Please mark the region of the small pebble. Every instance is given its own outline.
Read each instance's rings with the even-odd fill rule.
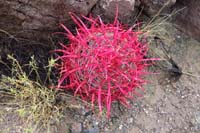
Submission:
[[[133,118],[129,118],[127,122],[130,124],[131,123],[133,123]]]
[[[182,37],[179,35],[177,35],[177,38],[180,39]]]
[[[73,123],[71,127],[71,132],[73,133],[77,133],[82,131],[82,127],[81,123]]]
[[[119,128],[119,130],[122,130],[123,126],[124,125],[120,125]]]

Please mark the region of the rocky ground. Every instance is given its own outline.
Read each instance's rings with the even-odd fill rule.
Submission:
[[[99,120],[83,111],[84,117],[79,116],[75,115],[78,122],[74,122],[72,130],[77,131],[76,125],[82,126],[87,125],[86,127],[90,132],[94,131],[124,133],[199,133],[200,131],[200,76],[200,51],[200,47],[199,42],[187,36],[183,35],[180,31],[176,30],[176,36],[174,36],[175,42],[169,45],[168,49],[168,53],[181,69],[182,69],[183,73],[180,77],[176,77],[176,75],[172,75],[165,71],[160,71],[160,74],[151,76],[147,79],[151,82],[145,86],[146,90],[146,93],[143,98],[139,98],[132,102],[131,101],[132,107],[129,109],[122,108],[114,106],[113,114],[110,121],[108,122],[105,120]]]
[[[76,133],[80,132],[89,133],[107,132],[124,133],[200,133],[200,42],[197,41],[183,33],[181,28],[174,28],[173,32],[169,31],[173,38],[174,42],[166,45],[166,54],[173,59],[177,66],[182,69],[182,74],[176,69],[171,69],[170,66],[165,66],[165,69],[160,69],[157,65],[150,69],[154,71],[159,72],[159,74],[154,74],[148,77],[149,83],[145,85],[145,92],[144,97],[137,98],[133,101],[130,102],[131,108],[127,108],[123,107],[117,103],[114,103],[111,117],[109,120],[105,118],[100,118],[90,110],[80,104],[78,109],[70,109],[66,110],[65,115],[60,123],[52,126],[50,132],[55,133],[65,133],[69,132]],[[0,132],[5,133],[9,132],[13,133],[30,132],[48,132],[46,131],[39,131],[33,127],[27,127],[26,123],[23,123],[18,116],[12,113],[10,113],[0,118]],[[4,55],[15,51],[15,55],[20,53],[19,59],[29,60],[24,51],[30,53],[29,51],[34,52],[32,54],[37,54],[35,59],[40,58],[45,59],[40,55],[49,56],[46,54],[40,53],[42,44],[34,45],[27,50],[26,44],[21,50],[17,47],[11,46],[8,47],[12,47],[12,51],[7,52],[5,47],[14,43],[9,42],[9,44],[5,43],[0,46],[1,55]],[[183,26],[185,31],[191,26],[188,23],[192,22],[190,18],[188,21],[178,22]],[[198,38],[198,28],[194,28],[196,25],[189,32],[196,31],[192,35]],[[196,9],[193,11],[197,12],[198,8],[190,8],[185,12],[193,14],[192,10]],[[0,104],[0,109],[9,111],[9,107]],[[95,2],[88,6],[90,7],[85,14],[87,14],[95,4],[96,0],[92,0]],[[101,7],[96,6],[93,10],[94,14],[96,8],[97,12],[102,10]],[[154,9],[154,6],[146,6],[150,8],[144,10],[149,10]],[[54,20],[58,21],[50,15],[46,15],[48,21],[50,16]],[[153,5],[159,4],[159,2],[149,2]],[[182,17],[184,21],[187,16],[183,14]],[[185,30],[184,23],[186,22],[187,26]],[[43,22],[41,27],[47,24]],[[143,0],[144,6],[147,1]],[[22,21],[30,23],[28,18],[27,21]],[[103,15],[107,15],[105,10]],[[177,0],[177,3],[183,3]],[[195,4],[191,2],[190,6]],[[172,0],[172,4],[176,1]],[[22,44],[18,46],[22,48]],[[0,69],[4,69],[1,65]],[[132,7],[130,10],[132,14]],[[160,52],[164,54],[164,51]],[[103,0],[100,3],[105,1]],[[40,16],[38,17],[45,18]]]
[[[53,133],[63,133],[70,132],[75,133],[79,132],[92,133],[104,132],[129,133],[199,133],[200,129],[200,67],[200,43],[197,41],[185,35],[180,30],[175,30],[174,36],[172,44],[167,44],[167,53],[183,71],[182,75],[178,75],[161,69],[153,68],[153,70],[159,72],[159,74],[149,76],[147,80],[151,81],[145,86],[146,92],[143,97],[131,101],[131,108],[128,109],[116,103],[113,105],[113,109],[111,119],[107,120],[106,118],[100,118],[90,110],[82,106],[78,109],[70,109],[65,112],[65,117],[60,123],[55,126],[52,126],[51,131]],[[18,133],[23,132],[26,127],[28,131],[32,131],[15,115],[9,114],[2,118],[1,117],[0,126],[1,132],[9,132]],[[8,109],[7,107],[1,105],[1,108]],[[38,132],[37,130],[33,130],[33,132]]]
[[[200,85],[200,57],[200,47],[199,42],[183,34],[180,30],[175,30],[174,37],[174,42],[171,44],[167,44],[167,53],[182,70],[182,75],[175,74],[165,70],[157,69],[157,66],[155,71],[159,72],[160,74],[148,76],[148,80],[151,81],[145,86],[146,92],[143,97],[139,98],[131,102],[132,108],[128,109],[121,106],[116,103],[113,106],[113,110],[110,121],[105,118],[99,118],[89,110],[83,107],[81,109],[74,111],[69,111],[64,119],[62,124],[58,126],[57,131],[54,130],[54,132],[65,133],[69,128],[72,133],[78,132],[93,133],[103,132],[128,133],[198,133],[200,130]]]

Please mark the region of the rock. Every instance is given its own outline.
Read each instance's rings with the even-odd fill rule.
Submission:
[[[123,129],[123,125],[121,125],[123,124],[119,125],[119,130],[122,130]]]
[[[87,130],[84,130],[83,133],[99,133],[100,132],[98,127],[93,127],[95,128],[91,128]]]
[[[145,14],[150,15],[148,16],[152,16],[159,12],[159,11],[162,7],[166,7],[164,8],[167,9],[176,3],[176,0],[140,0],[141,4],[142,7],[143,5]]]
[[[118,19],[120,20],[127,23],[129,20],[130,22],[130,18],[134,16],[134,12],[135,0],[118,0],[120,1],[112,0],[100,0],[93,10],[92,11],[93,14],[96,15],[100,15],[102,19],[103,17],[104,22],[107,21],[113,22],[114,19],[116,15],[116,7],[118,4],[118,9],[119,11],[118,16],[119,14]]]
[[[70,19],[68,12],[76,12],[74,13],[80,14],[87,15],[96,3],[99,0],[35,0],[31,1],[29,0],[1,0],[0,3],[0,25],[1,29],[15,35],[16,36],[20,36],[35,39],[48,39],[48,34],[58,29],[58,25],[60,22],[63,23],[69,23]]]
[[[127,119],[127,123],[129,124],[133,123],[133,120],[135,120],[131,117]]]
[[[83,124],[79,123],[76,122],[72,124],[71,129],[71,133],[80,133],[82,130],[82,125]]]
[[[178,24],[180,24],[180,28],[184,31],[190,35],[194,38],[198,40],[200,40],[200,1],[198,0],[182,0],[177,2],[177,7],[180,8],[187,7],[178,14],[180,15],[177,15],[176,20],[178,20]]]

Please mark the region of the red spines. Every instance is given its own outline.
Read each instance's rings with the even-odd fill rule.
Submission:
[[[132,94],[134,94],[136,88],[140,88],[146,82],[143,78],[146,74],[145,69],[148,64],[147,63],[148,59],[144,59],[147,53],[147,44],[143,43],[138,40],[138,36],[142,32],[135,32],[131,29],[125,30],[117,20],[117,18],[113,24],[104,24],[101,19],[94,19],[91,17],[89,18],[83,17],[92,24],[89,28],[75,15],[71,13],[71,16],[73,20],[78,26],[76,35],[73,35],[63,24],[62,26],[66,31],[67,36],[70,42],[67,46],[62,44],[63,49],[55,51],[63,53],[59,58],[62,63],[60,70],[61,77],[58,84],[58,87],[64,89],[72,90],[76,96],[80,96],[84,100],[88,101],[93,104],[91,105],[98,104],[101,113],[103,107],[106,107],[108,116],[110,115],[111,105],[112,102],[117,100],[121,102],[122,104],[127,105],[127,99],[131,98]],[[63,82],[68,79],[68,82]]]

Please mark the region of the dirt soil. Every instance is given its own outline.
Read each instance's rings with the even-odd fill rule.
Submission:
[[[168,53],[177,64],[182,69],[183,73],[189,73],[187,74],[182,74],[175,82],[173,79],[175,75],[170,75],[165,72],[162,72],[158,75],[152,75],[149,79],[150,83],[146,87],[147,92],[144,98],[139,99],[134,102],[133,106],[123,117],[117,130],[117,132],[136,133],[200,133],[200,57],[200,43],[184,35],[180,31],[176,30],[175,39],[174,44],[170,44],[168,48]]]
[[[155,70],[161,73],[156,75],[152,75],[147,79],[151,82],[145,86],[146,92],[145,97],[138,98],[134,101],[131,102],[132,107],[129,109],[119,106],[116,104],[113,105],[113,113],[110,120],[100,119],[92,114],[88,114],[87,109],[83,109],[78,113],[74,114],[76,122],[71,126],[73,127],[74,124],[77,129],[77,125],[81,126],[89,131],[99,132],[132,133],[200,133],[200,57],[200,43],[197,41],[185,35],[180,31],[176,29],[173,29],[174,41],[172,44],[167,44],[167,53],[182,70],[183,74],[179,75],[158,69]]]
[[[80,131],[84,132],[93,133],[104,132],[127,133],[200,133],[200,63],[200,43],[193,39],[183,34],[177,29],[174,37],[175,42],[172,44],[168,44],[167,51],[168,49],[168,55],[172,57],[172,58],[182,70],[183,74],[178,76],[171,74],[168,72],[159,69],[155,69],[161,73],[156,75],[152,75],[147,79],[151,82],[145,86],[146,92],[144,96],[135,100],[131,102],[131,108],[129,109],[119,106],[117,103],[113,105],[113,110],[112,115],[110,121],[105,118],[99,118],[88,109],[83,107],[77,110],[68,110],[65,117],[59,124],[52,128],[52,133],[66,133],[70,131],[75,133]],[[7,132],[19,133],[22,132],[20,125],[24,127],[23,123],[14,115],[12,117],[10,115],[0,120],[0,130],[2,130],[2,133]],[[16,126],[10,126],[7,125],[18,125]],[[9,126],[11,130],[5,130],[9,128]],[[33,131],[37,133],[37,130]]]
[[[128,109],[118,105],[117,103],[113,105],[113,113],[110,120],[103,119],[99,119],[96,115],[93,115],[87,108],[83,108],[77,112],[72,113],[74,122],[71,124],[72,132],[76,132],[77,130],[81,128],[81,131],[94,133],[103,132],[128,133],[200,133],[200,57],[200,43],[192,38],[185,35],[179,30],[173,28],[168,30],[172,33],[174,42],[170,44],[166,44],[167,55],[173,59],[176,64],[182,69],[182,74],[174,72],[175,73],[161,69],[153,68],[157,72],[160,74],[148,76],[148,80],[151,81],[145,86],[146,92],[143,97],[137,99],[131,102],[132,107]],[[65,120],[65,121],[69,121],[69,114]],[[64,129],[63,131],[57,131],[60,133],[64,133]],[[168,65],[165,69],[170,69]]]

